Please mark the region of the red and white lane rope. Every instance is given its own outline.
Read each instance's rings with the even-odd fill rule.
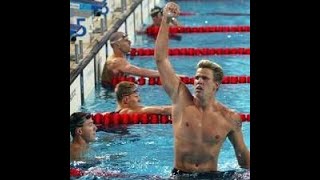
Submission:
[[[84,170],[79,168],[72,168],[74,167],[70,168],[70,177],[77,178],[82,177],[80,176],[90,175],[100,177],[102,177],[107,178],[105,177],[112,178],[127,178],[127,175],[123,174],[120,172],[116,171],[112,171],[101,168],[96,167],[94,168],[89,168],[88,170]]]
[[[169,33],[173,34],[176,33],[200,33],[219,32],[250,32],[250,26],[246,26],[244,25],[242,26],[173,26],[169,28]],[[159,27],[157,26],[151,26],[146,29],[145,33],[149,35],[154,35],[158,34],[159,30]]]
[[[94,123],[97,125],[103,125],[107,126],[111,125],[130,124],[172,124],[172,122],[171,115],[152,114],[138,113],[128,114],[124,114],[105,112],[107,113],[101,114],[103,113],[96,113],[93,117]],[[241,118],[242,122],[250,122],[250,114],[246,113],[239,113],[239,114]]]
[[[168,53],[172,56],[192,56],[211,55],[250,55],[250,48],[243,48],[239,47],[237,48],[170,48]],[[131,48],[130,52],[130,56],[153,56],[154,54],[154,49],[152,48]]]
[[[112,86],[114,86],[123,81],[126,81],[133,82],[139,85],[162,85],[160,77],[142,77],[124,76],[120,76],[118,77],[113,77],[111,82]],[[250,83],[250,76],[242,75],[238,76],[224,76],[222,82],[222,84],[239,84]],[[194,84],[195,77],[180,77],[181,81],[185,84]]]

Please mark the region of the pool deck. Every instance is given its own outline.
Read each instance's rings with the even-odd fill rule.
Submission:
[[[93,20],[93,26],[95,29],[93,30],[97,32],[90,33],[90,42],[84,43],[83,44],[83,57],[78,60],[79,64],[90,52],[103,38],[106,34],[108,30],[114,26],[118,19],[120,19],[122,12],[119,11],[122,9],[115,9],[113,13],[112,14],[108,14],[107,19],[107,28],[102,34],[100,30],[101,24],[100,17],[94,17]],[[79,65],[75,63],[75,44],[71,42],[70,43],[70,75],[78,66]],[[128,4],[127,3],[127,7],[128,9],[131,5],[132,3],[130,0]]]
[[[98,30],[97,32],[93,33],[90,33],[90,42],[84,43],[83,44],[83,54],[82,58],[79,59],[79,64],[83,58],[87,56],[95,45],[103,38],[107,31],[105,30],[102,34],[99,30],[100,30],[100,18],[98,17],[96,18],[94,18],[93,25],[96,28],[95,31]],[[75,63],[75,45],[74,43],[70,43],[70,73],[75,69],[77,68],[78,64]],[[108,27],[110,27],[113,25],[110,23],[108,23]]]

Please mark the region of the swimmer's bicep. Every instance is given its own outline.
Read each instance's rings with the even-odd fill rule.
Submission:
[[[112,71],[110,72],[117,74],[115,73],[119,73],[119,71],[123,71],[123,70],[127,64],[125,60],[124,62],[121,58],[119,58],[114,61],[108,63],[108,67],[109,71]]]
[[[240,125],[236,126],[228,135],[228,137],[230,141],[234,148],[236,157],[240,166],[240,167],[248,169],[249,167],[250,169],[250,153],[248,149],[245,144],[243,136],[242,130]],[[239,121],[241,121],[240,117],[239,119],[236,119],[237,123],[239,124]]]
[[[121,67],[122,72],[123,72],[135,75],[141,75],[142,73],[140,72],[140,68],[136,66],[129,64],[127,64]]]
[[[176,74],[168,58],[167,58],[163,61],[157,61],[158,70],[160,74],[160,76],[161,82],[165,90],[169,96],[172,100],[176,99],[178,89],[180,81],[180,79]]]
[[[233,146],[234,148],[235,154],[238,160],[239,160],[239,159],[243,153],[247,151],[247,149],[244,142],[242,132],[236,131],[234,131],[229,133],[228,138]]]
[[[233,113],[235,114],[231,116],[232,118],[231,120],[233,124],[231,125],[233,126],[231,131],[229,132],[228,137],[230,141],[233,145],[236,150],[240,150],[245,148],[244,139],[243,140],[242,126],[242,122],[240,117],[237,113]]]
[[[114,68],[123,72],[126,72],[129,67],[130,69],[131,65],[129,62],[125,61],[118,61],[116,62],[115,62],[113,66]]]

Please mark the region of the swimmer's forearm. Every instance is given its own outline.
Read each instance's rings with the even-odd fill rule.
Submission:
[[[139,76],[153,77],[157,77],[160,76],[159,72],[155,70],[142,68],[132,65],[130,65],[126,66],[123,70],[123,72],[134,75]]]
[[[156,41],[155,48],[155,55],[154,55],[160,76],[161,81],[162,85],[166,92],[172,100],[175,100],[176,98],[177,93],[179,85],[180,79],[175,73],[173,68],[168,58],[168,54],[169,34],[169,23],[171,22],[167,22],[167,18],[165,14],[164,14]]]
[[[238,157],[238,161],[241,168],[250,169],[250,151],[249,153],[248,149],[244,149],[246,150],[241,151],[238,156],[237,159]]]
[[[141,112],[142,111],[144,113],[160,114],[167,115],[171,115],[172,111],[172,106],[149,106],[142,108]]]
[[[163,108],[163,114],[170,115],[172,114],[172,106],[165,106],[161,107]]]
[[[145,69],[141,72],[143,72],[142,75],[139,76],[155,77],[159,77],[160,75],[158,71],[147,69]]]
[[[138,76],[153,77],[160,77],[160,75],[158,71],[150,69],[146,69],[138,67],[133,65],[128,65],[130,66],[125,67],[122,71],[126,73]],[[177,75],[177,76],[182,77],[187,77],[186,75],[178,74]]]
[[[155,49],[155,60],[158,61],[164,61],[168,56],[168,52],[169,30],[169,25],[166,21],[165,18],[162,18],[162,20],[158,35],[156,40]]]

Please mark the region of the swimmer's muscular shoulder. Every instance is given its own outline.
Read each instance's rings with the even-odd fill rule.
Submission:
[[[241,128],[242,124],[241,118],[239,114],[233,110],[227,107],[220,103],[219,106],[220,104],[220,110],[223,115],[228,122],[230,123],[233,128]]]
[[[125,58],[121,57],[111,57],[107,59],[107,63],[110,64],[120,64],[128,62],[127,61]]]
[[[117,69],[127,65],[128,63],[128,62],[125,58],[119,57],[114,57],[109,59],[108,59],[106,63],[108,67],[108,69]]]

